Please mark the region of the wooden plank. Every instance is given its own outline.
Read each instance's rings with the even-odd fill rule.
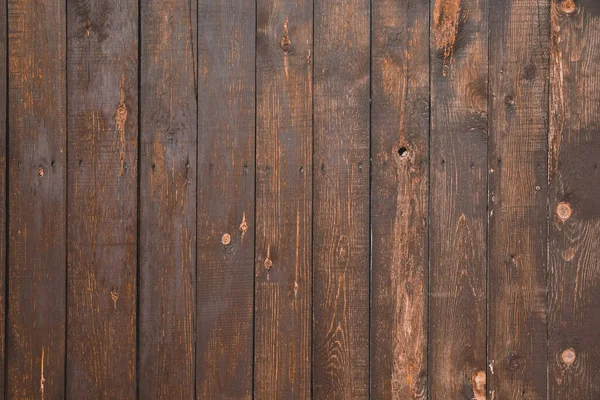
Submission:
[[[311,307],[312,285],[311,279],[312,245],[312,23],[313,10],[312,2],[297,3],[293,0],[259,0],[257,14],[257,112],[256,163],[257,173],[256,200],[255,373],[255,397],[259,399],[309,399],[311,392]]]
[[[8,278],[10,282],[8,298],[6,398],[64,398],[65,360],[66,230],[66,47],[65,25],[66,21],[65,2],[42,2],[35,0],[8,0],[9,113],[9,229]]]
[[[345,398],[360,399],[367,398],[369,393],[369,244],[370,240],[369,217],[370,134],[369,130],[370,62],[370,2],[366,0],[333,0],[326,2],[315,2],[314,17],[314,171],[313,314],[313,391],[315,398]]]
[[[600,139],[597,134],[600,127],[600,66],[598,62],[600,54],[600,3],[594,0],[553,0],[552,6],[551,90],[550,169],[549,286],[549,399],[587,399],[600,398],[600,352],[598,308],[600,301],[600,241]]]
[[[7,9],[6,4],[0,10],[0,394],[5,395],[5,372],[6,306],[6,295],[7,239],[7,184],[8,182],[7,177],[8,173],[7,168],[7,70],[7,47],[8,43],[7,34]]]
[[[371,195],[372,265],[371,368],[371,397],[378,399],[427,399],[427,382],[428,230],[429,100],[429,2],[400,2],[393,0],[373,2],[372,87],[372,191]]]
[[[198,75],[199,79],[198,94],[199,130],[198,135],[198,196],[197,333],[196,378],[198,399],[219,398],[235,399],[252,397],[254,260],[255,114],[255,54],[256,16],[255,1],[221,0],[200,0],[198,6]]]
[[[487,99],[488,76],[487,61],[487,3],[476,0],[438,0],[432,2],[431,27],[431,63],[430,212],[430,343],[429,354],[430,398],[473,399],[485,399],[486,341],[486,241]]]
[[[138,1],[68,0],[68,121],[69,125],[68,254],[67,397],[80,398],[87,393],[94,393],[101,397],[127,399],[136,397],[136,369],[137,220],[138,66]]]
[[[140,249],[139,396],[144,399],[174,398],[179,399],[193,399],[195,394],[195,348],[196,228],[196,153],[197,134],[196,37],[197,1],[180,0],[169,2],[150,0],[141,3],[141,85],[140,134],[141,138],[140,217]]]
[[[548,96],[549,18],[549,2],[541,0],[523,0],[512,2],[493,0],[490,4],[490,120],[488,176],[489,182],[489,214],[488,355],[488,392],[494,398],[541,399],[546,398],[546,239]]]

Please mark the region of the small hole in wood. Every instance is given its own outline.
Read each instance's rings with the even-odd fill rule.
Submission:
[[[408,149],[405,147],[403,146],[399,148],[397,152],[400,157],[404,158],[408,156]]]

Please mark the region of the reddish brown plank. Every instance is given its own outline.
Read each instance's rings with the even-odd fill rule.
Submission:
[[[163,398],[190,399],[194,398],[195,378],[194,340],[196,271],[196,148],[197,139],[196,34],[196,2],[185,0],[166,2],[159,0],[141,1],[141,39],[140,134],[141,138],[140,217],[140,250],[139,397],[145,399],[159,399]]]
[[[257,181],[256,194],[256,241],[255,360],[255,397],[259,399],[309,399],[311,384],[311,322],[312,177],[312,2],[299,3],[288,0],[259,0],[257,4],[257,119],[256,152]]]
[[[370,172],[369,149],[370,1],[366,0],[333,0],[328,2],[320,1],[314,3],[314,171],[313,312],[313,393],[316,398],[334,398],[361,399],[369,397],[369,177]]]
[[[200,0],[198,6],[198,128],[198,204],[197,319],[196,378],[198,399],[226,398],[237,399],[252,398],[254,261],[255,113],[255,64],[256,6],[254,1],[224,0]]]
[[[488,393],[496,399],[546,399],[546,238],[548,93],[549,20],[549,2],[542,0],[523,0],[511,2],[492,0],[490,4],[490,119],[488,177],[489,181],[488,282]]]
[[[47,2],[36,0],[8,0],[9,113],[9,225],[8,276],[9,282],[7,340],[7,398],[64,398],[65,359],[66,209],[66,73],[65,2]]]
[[[598,135],[600,127],[600,4],[594,0],[552,0],[551,104],[550,157],[549,296],[549,343],[548,358],[550,399],[600,399],[600,341],[598,335],[600,331],[599,307],[600,301],[600,183],[600,139]]]
[[[399,2],[395,0],[373,1],[372,86],[372,185],[371,190],[372,270],[371,363],[371,397],[378,399],[427,399],[427,377],[428,231],[429,99],[429,4],[425,2]]]
[[[429,353],[430,399],[485,399],[486,341],[486,238],[487,124],[488,77],[487,58],[487,2],[475,0],[432,0],[431,21],[431,94],[430,180],[430,310]]]
[[[68,159],[69,163],[68,206],[68,280],[67,397],[84,398],[92,393],[98,397],[129,399],[136,397],[136,309],[137,229],[138,57],[138,1],[68,0],[68,116],[69,138]]]
[[[7,188],[7,122],[7,65],[7,8],[5,3],[0,9],[0,394],[5,394],[5,343],[6,333],[5,329],[6,315],[6,272],[7,250],[6,246],[7,242]]]

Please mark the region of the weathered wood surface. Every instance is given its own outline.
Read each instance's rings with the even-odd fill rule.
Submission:
[[[311,308],[312,286],[311,275],[312,225],[312,56],[313,11],[311,2],[259,0],[257,4],[257,59],[256,90],[257,94],[256,159],[256,204],[255,315],[254,396],[259,399],[309,399],[311,391]]]
[[[486,263],[487,195],[488,79],[487,2],[475,0],[435,0],[431,10],[431,82],[430,181],[429,272],[429,386],[431,399],[485,399],[486,341]]]
[[[253,380],[253,327],[255,227],[255,64],[256,6],[252,1],[225,0],[198,0],[198,132],[197,293],[196,395],[198,399],[226,398],[231,400],[252,398]]]
[[[373,2],[372,79],[372,178],[371,199],[372,253],[371,360],[377,360],[371,363],[371,397],[379,399],[427,399],[428,253],[428,232],[429,105],[429,6],[427,2],[399,2],[395,0]]]
[[[140,204],[139,233],[140,237],[139,348],[139,397],[146,399],[190,399],[194,398],[195,368],[196,248],[197,93],[196,2],[185,0],[171,1],[152,0],[141,2],[140,105]]]
[[[551,17],[552,37],[550,65],[551,75],[549,165],[550,196],[549,207],[549,258],[548,262],[549,336],[548,356],[549,380],[549,399],[585,399],[600,398],[600,340],[598,334],[600,330],[599,306],[600,302],[600,149],[600,24],[600,3],[593,0],[563,1],[553,0]]]
[[[347,398],[359,399],[369,397],[369,188],[370,164],[369,110],[370,86],[370,4],[368,0],[335,0],[327,2],[316,1],[314,5],[314,81],[314,148],[313,167],[314,213],[313,222],[313,393],[316,398]]]
[[[600,201],[600,65],[600,7],[595,0],[317,0],[305,2],[292,0],[68,0],[62,3],[37,0],[8,0],[0,6],[0,266],[0,375],[0,391],[5,398],[234,399],[600,399],[600,308]]]
[[[547,171],[549,24],[549,2],[542,0],[524,0],[516,2],[493,0],[490,4],[490,68],[490,119],[488,173],[488,199],[489,219],[488,242],[488,392],[497,399],[546,399],[546,261],[547,241],[546,236]]]
[[[120,2],[68,0],[67,4],[68,96],[68,248],[67,397],[77,397],[84,393],[100,393],[109,398],[131,399],[136,395],[136,361],[137,237],[138,73],[137,2],[130,0]]]
[[[56,399],[65,397],[66,257],[67,126],[66,115],[66,13],[65,2],[41,2],[34,0],[8,0],[8,58],[9,62],[8,153],[9,228],[8,235],[8,305],[6,349],[6,398]]]

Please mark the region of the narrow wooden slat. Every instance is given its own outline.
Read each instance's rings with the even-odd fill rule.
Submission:
[[[511,2],[491,0],[490,7],[490,120],[488,171],[489,183],[489,213],[488,250],[489,254],[488,315],[488,390],[491,397],[518,399],[546,399],[546,236],[548,95],[549,3],[543,0],[522,0]]]
[[[68,170],[68,282],[67,397],[80,398],[90,395],[109,398],[130,399],[136,396],[136,330],[137,206],[138,100],[138,1],[68,0],[68,124],[69,129]]]
[[[226,398],[231,399],[252,398],[254,261],[255,113],[255,64],[256,6],[254,1],[224,0],[200,0],[198,6],[198,110],[199,114],[198,149],[198,195],[197,334],[196,378],[198,399]]]
[[[7,340],[7,398],[56,399],[64,397],[65,353],[66,235],[66,44],[65,29],[66,17],[65,2],[43,2],[35,0],[8,0],[9,111],[9,233],[9,260],[8,273],[9,285]]]
[[[7,8],[5,2],[0,8],[0,395],[5,395],[5,348],[6,328],[5,324],[6,312],[5,306],[6,286],[6,266],[7,256],[6,252],[7,238],[6,225],[7,217],[7,173],[7,160],[6,156],[7,152],[7,112],[7,44]]]
[[[309,399],[311,391],[311,321],[312,179],[312,2],[298,2],[291,0],[259,0],[257,14],[257,121],[256,154],[257,181],[256,194],[256,227],[255,374],[255,398],[260,399]]]
[[[429,372],[430,398],[467,399],[485,399],[486,341],[486,256],[487,106],[487,53],[487,2],[475,0],[436,0],[431,2],[431,53],[430,222],[430,325]]]
[[[372,88],[372,191],[371,195],[372,263],[371,370],[371,397],[378,399],[427,399],[427,341],[428,263],[427,258],[429,131],[429,2],[399,2],[395,0],[373,1]]]
[[[369,182],[370,167],[369,152],[370,12],[370,2],[366,0],[334,0],[314,2],[314,171],[313,312],[313,392],[315,398],[335,398],[368,399],[369,389]]]
[[[197,1],[180,0],[169,2],[150,0],[141,3],[140,135],[141,139],[140,218],[140,251],[139,396],[143,399],[190,399],[194,398],[195,374],[194,338],[196,271],[196,147],[197,140],[196,31]]]
[[[555,400],[600,398],[600,341],[598,335],[600,324],[598,316],[600,300],[600,171],[600,66],[600,3],[594,0],[553,0],[552,7],[551,97],[550,161],[549,298],[549,398]]]

